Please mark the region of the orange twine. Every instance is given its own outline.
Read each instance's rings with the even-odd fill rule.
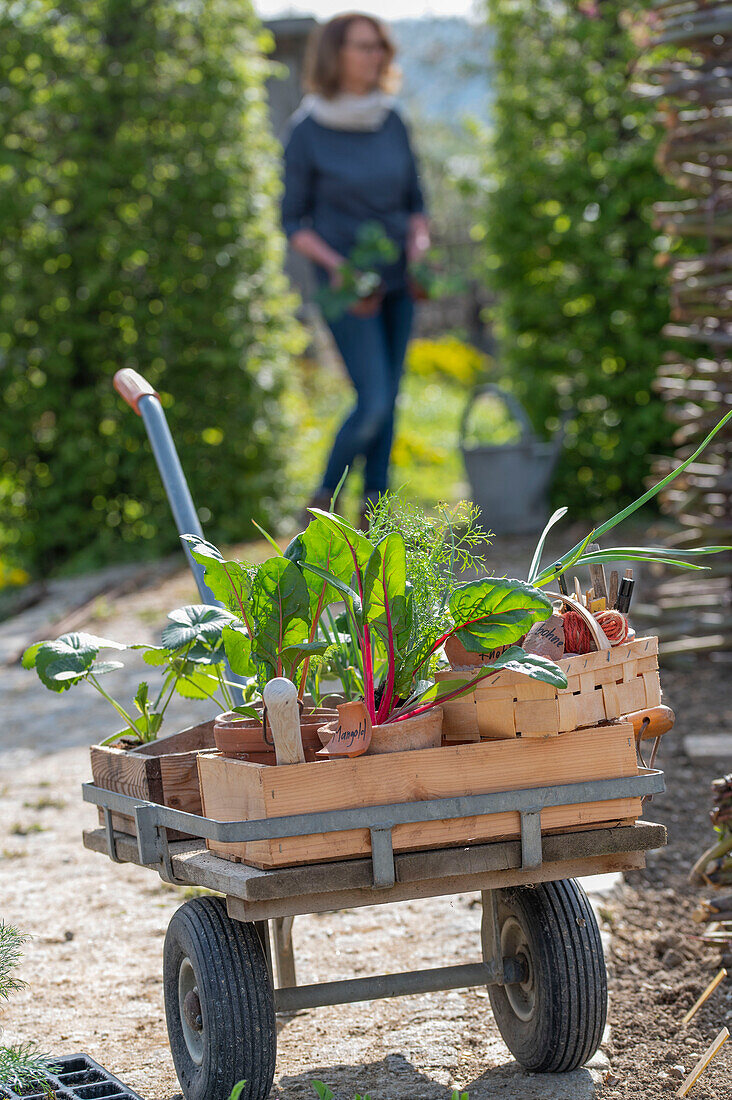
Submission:
[[[595,650],[595,644],[588,626],[577,612],[570,609],[563,616],[565,643],[565,651],[572,653],[587,653]],[[606,610],[596,613],[594,617],[612,645],[618,645],[625,641],[629,634],[629,626],[626,617],[617,610]]]

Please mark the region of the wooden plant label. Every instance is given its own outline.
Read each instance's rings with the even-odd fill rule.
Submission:
[[[370,745],[372,733],[372,723],[365,702],[361,701],[343,703],[337,707],[338,715],[338,724],[335,732],[329,743],[318,752],[319,755],[356,757],[365,753]]]
[[[545,657],[552,660],[558,660],[563,656],[565,643],[563,619],[560,615],[554,614],[547,619],[533,625],[525,637],[522,646],[525,652]]]

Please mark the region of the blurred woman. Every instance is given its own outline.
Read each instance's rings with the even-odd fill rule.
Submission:
[[[407,267],[431,246],[417,166],[406,128],[390,94],[395,87],[394,44],[381,21],[361,13],[338,15],[314,32],[306,56],[305,97],[290,121],[285,150],[284,194],[282,204],[283,226],[293,248],[314,262],[319,283],[339,287],[344,265],[364,223],[380,222],[386,236],[396,245],[397,259],[376,269],[383,280],[377,298],[358,302],[336,319],[328,322],[356,392],[356,405],[338,432],[314,504],[326,508],[346,468],[360,455],[364,458],[364,509],[387,489],[396,400],[415,307],[407,285]]]

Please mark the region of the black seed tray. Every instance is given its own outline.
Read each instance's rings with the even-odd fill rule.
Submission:
[[[48,1089],[41,1088],[36,1082],[19,1093],[0,1082],[0,1100],[142,1100],[139,1096],[97,1063],[86,1054],[77,1054],[54,1059],[54,1072],[47,1072]]]

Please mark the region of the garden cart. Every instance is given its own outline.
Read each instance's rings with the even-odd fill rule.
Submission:
[[[226,1100],[235,1083],[246,1080],[241,1100],[266,1100],[275,1072],[276,1013],[442,990],[487,985],[496,1023],[516,1060],[532,1072],[567,1072],[588,1062],[601,1042],[607,1011],[606,973],[597,921],[577,877],[643,867],[645,851],[665,844],[665,828],[645,821],[566,827],[543,834],[542,821],[558,809],[645,798],[664,789],[662,772],[633,766],[633,775],[542,785],[532,781],[516,789],[418,799],[225,820],[161,805],[136,789],[108,790],[96,783],[83,786],[84,799],[100,808],[102,827],[84,832],[84,845],[115,860],[149,868],[173,885],[203,887],[219,894],[189,900],[175,913],[168,928],[164,952],[164,992],[168,1029],[175,1066],[186,1100]],[[297,984],[291,932],[294,916],[479,891],[482,903],[480,957],[471,963],[307,985]],[[181,534],[196,529],[197,521],[158,399],[142,378],[127,370],[116,377],[117,388],[145,419]],[[363,835],[366,855],[294,866],[255,866],[218,855],[222,847],[267,841],[273,850],[288,838],[330,837]],[[449,827],[463,822],[466,841],[419,851],[399,849],[400,829]],[[515,839],[471,840],[475,823],[498,814],[512,814],[517,823]],[[396,754],[427,759],[432,753],[480,754],[480,744]],[[287,773],[292,768],[332,768],[338,765],[305,763],[267,770]],[[132,824],[121,832],[119,815]]]

